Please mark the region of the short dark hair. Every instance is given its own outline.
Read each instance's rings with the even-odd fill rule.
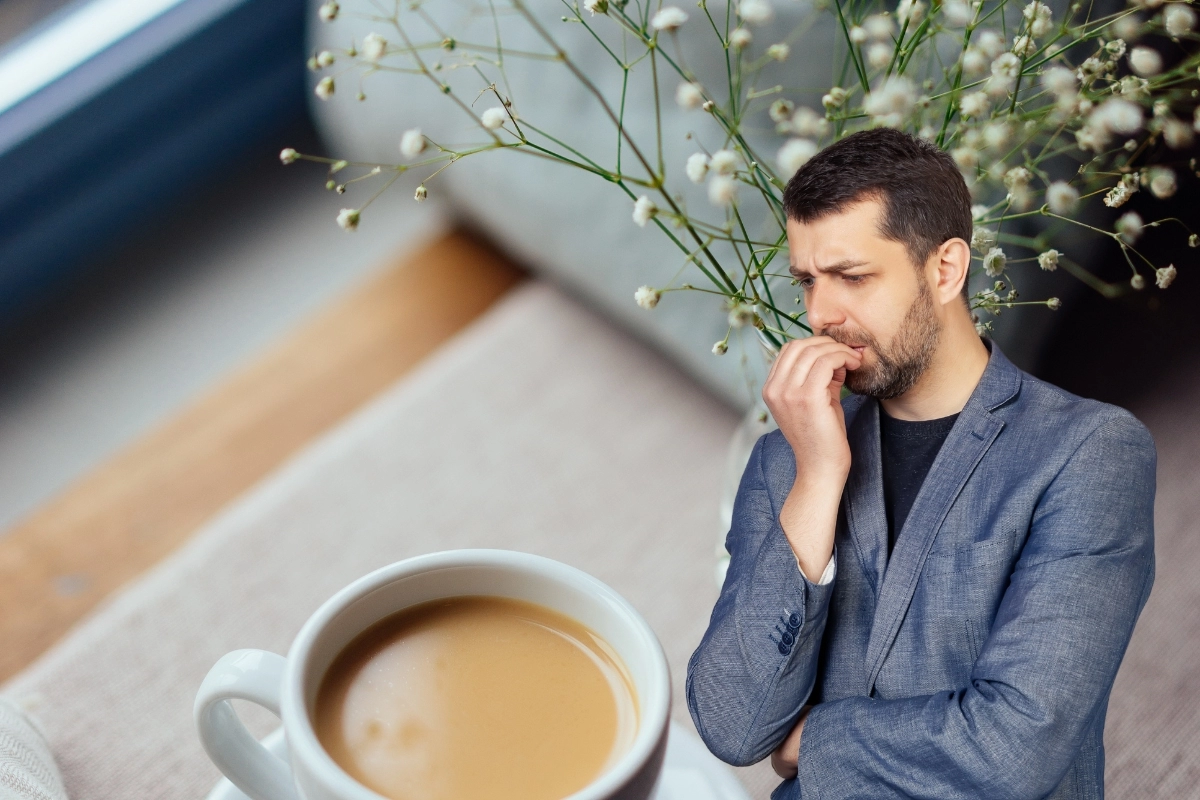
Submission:
[[[878,128],[856,132],[825,148],[801,167],[788,181],[782,198],[786,216],[804,223],[839,212],[856,202],[876,196],[884,205],[880,232],[884,237],[904,244],[914,267],[920,269],[931,254],[944,242],[955,237],[971,242],[973,223],[970,194],[954,159],[932,143],[891,128]],[[963,297],[968,298],[967,284],[964,280]]]

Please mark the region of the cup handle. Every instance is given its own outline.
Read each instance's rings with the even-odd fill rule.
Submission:
[[[264,650],[244,649],[227,653],[211,668],[198,691],[194,707],[194,716],[202,745],[212,761],[231,782],[254,800],[299,800],[289,764],[266,750],[250,733],[238,717],[229,701],[236,698],[256,703],[279,716],[283,677],[287,662],[284,657]]]

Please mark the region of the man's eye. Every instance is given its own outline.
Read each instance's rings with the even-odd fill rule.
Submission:
[[[850,283],[860,283],[864,280],[866,276],[862,275],[843,275],[843,279]]]
[[[811,287],[813,279],[810,277],[806,277],[799,280],[798,285],[806,289]]]

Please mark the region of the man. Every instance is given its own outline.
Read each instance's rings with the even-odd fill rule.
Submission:
[[[803,290],[812,337],[784,345],[763,387],[763,397],[780,429],[758,439],[742,479],[727,540],[731,563],[707,631],[689,663],[686,690],[692,719],[709,748],[727,763],[746,766],[769,756],[783,781],[771,798],[938,798],[1102,798],[1103,730],[1110,688],[1153,580],[1154,445],[1145,427],[1123,409],[1071,395],[1016,368],[974,328],[966,295],[972,221],[968,191],[952,160],[933,146],[888,128],[852,135],[815,156],[790,180],[784,195],[792,273]],[[843,384],[856,393],[839,402]]]

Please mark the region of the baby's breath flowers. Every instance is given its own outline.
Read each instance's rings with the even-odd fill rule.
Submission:
[[[405,132],[401,139],[399,147],[401,154],[407,159],[413,159],[422,153],[426,147],[426,141],[424,136],[419,128],[413,128]]]
[[[481,116],[481,123],[483,127],[490,130],[501,128],[508,119],[508,115],[504,109],[500,107],[492,107],[485,110]]]
[[[288,147],[290,148],[284,148],[280,153],[280,161],[285,165],[293,163],[299,158],[299,154],[295,149]]]
[[[1055,249],[1049,249],[1039,254],[1037,258],[1038,263],[1041,269],[1047,271],[1053,271],[1057,269],[1061,253]]]
[[[658,303],[661,297],[661,292],[647,285],[643,285],[636,290],[635,295],[635,301],[638,306],[648,310],[654,308]]]
[[[688,19],[687,13],[675,6],[666,6],[657,11],[651,20],[651,27],[656,30],[669,32],[674,31],[681,27]]]
[[[648,196],[642,195],[635,201],[632,217],[634,222],[641,227],[645,227],[648,222],[657,212],[657,206]]]
[[[401,132],[396,164],[349,162],[282,150],[282,164],[303,160],[327,165],[326,187],[340,195],[374,183],[374,194],[337,215],[340,227],[352,232],[375,197],[408,170],[422,171],[413,199],[424,202],[433,179],[461,159],[504,149],[579,168],[616,187],[632,206],[629,221],[667,235],[683,261],[671,282],[635,291],[636,304],[653,309],[668,292],[694,288],[718,296],[731,331],[711,351],[727,353],[730,335],[753,331],[771,350],[808,331],[801,295],[790,292],[782,195],[788,179],[826,146],[866,127],[889,126],[917,136],[949,153],[972,195],[971,281],[985,274],[989,285],[969,298],[979,333],[992,332],[992,316],[1020,304],[1061,308],[1059,297],[1017,301],[1017,285],[1028,270],[1070,274],[1111,296],[1144,288],[1151,277],[1160,291],[1174,284],[1177,264],[1158,265],[1137,249],[1153,237],[1171,237],[1167,244],[1200,246],[1198,235],[1154,205],[1192,190],[1199,171],[1187,152],[1200,132],[1200,40],[1193,3],[1176,0],[1126,0],[1127,6],[1098,12],[1094,4],[1053,5],[1046,0],[862,0],[813,0],[814,14],[830,14],[832,27],[816,26],[806,13],[793,31],[785,30],[784,0],[708,0],[691,23],[683,5],[637,6],[622,0],[565,0],[560,21],[586,29],[588,46],[612,57],[609,75],[579,61],[553,24],[523,1],[501,0],[486,4],[496,40],[434,25],[420,2],[377,7],[364,0],[343,0],[362,5],[352,12],[375,28],[353,44],[308,55],[318,98],[332,99],[336,81],[363,99],[369,81],[411,78],[430,82],[468,120],[479,140],[458,145],[431,141],[418,126]],[[613,127],[599,137],[549,129],[511,88],[502,60],[538,58],[540,69],[567,71]],[[832,86],[780,78],[818,30],[836,30]],[[1067,254],[1082,251],[1065,233],[1102,237],[1131,269],[1129,282],[1107,283]],[[514,20],[528,23],[537,47],[504,47],[499,31]],[[343,11],[335,0],[326,0],[316,11],[323,21],[337,20]],[[676,282],[685,269],[704,275],[704,286]],[[685,129],[687,145],[669,137]]]

